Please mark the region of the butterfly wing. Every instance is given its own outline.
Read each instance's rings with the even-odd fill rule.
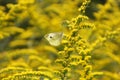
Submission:
[[[45,35],[45,37],[49,42],[51,45],[56,46],[60,45],[61,43],[62,38],[63,36],[63,32],[57,32],[53,33],[50,33]]]

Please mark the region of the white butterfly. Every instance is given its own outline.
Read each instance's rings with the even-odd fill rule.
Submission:
[[[47,34],[44,36],[48,41],[51,45],[55,46],[59,46],[61,43],[61,41],[63,37],[63,32],[53,32],[55,33],[51,33]]]

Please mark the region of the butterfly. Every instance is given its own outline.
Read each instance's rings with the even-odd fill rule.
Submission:
[[[50,44],[54,46],[59,46],[61,43],[63,36],[63,32],[53,32],[55,33],[50,33],[45,35],[45,37],[44,35],[45,39],[47,39]]]

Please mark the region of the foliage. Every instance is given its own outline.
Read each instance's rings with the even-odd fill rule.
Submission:
[[[0,7],[0,79],[3,80],[120,80],[120,51],[120,27],[119,22],[120,24],[120,19],[119,15],[120,13],[120,9],[119,0],[108,0],[103,4],[98,3],[98,5],[95,1],[85,0],[17,0],[9,1],[1,0]],[[51,45],[44,39],[44,35],[50,32],[63,32],[64,34],[61,45],[57,47]],[[95,12],[91,12],[92,8],[93,9],[97,10]],[[87,16],[85,15],[89,13],[93,15]],[[89,11],[88,8],[91,8]],[[94,16],[94,18],[90,17]]]

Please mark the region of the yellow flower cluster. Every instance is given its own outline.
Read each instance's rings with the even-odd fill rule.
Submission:
[[[85,0],[0,0],[0,80],[120,80],[120,51],[120,12],[120,1],[118,0],[97,1]],[[44,38],[44,34],[58,32],[64,32],[63,37],[60,46],[53,46],[49,44]]]

